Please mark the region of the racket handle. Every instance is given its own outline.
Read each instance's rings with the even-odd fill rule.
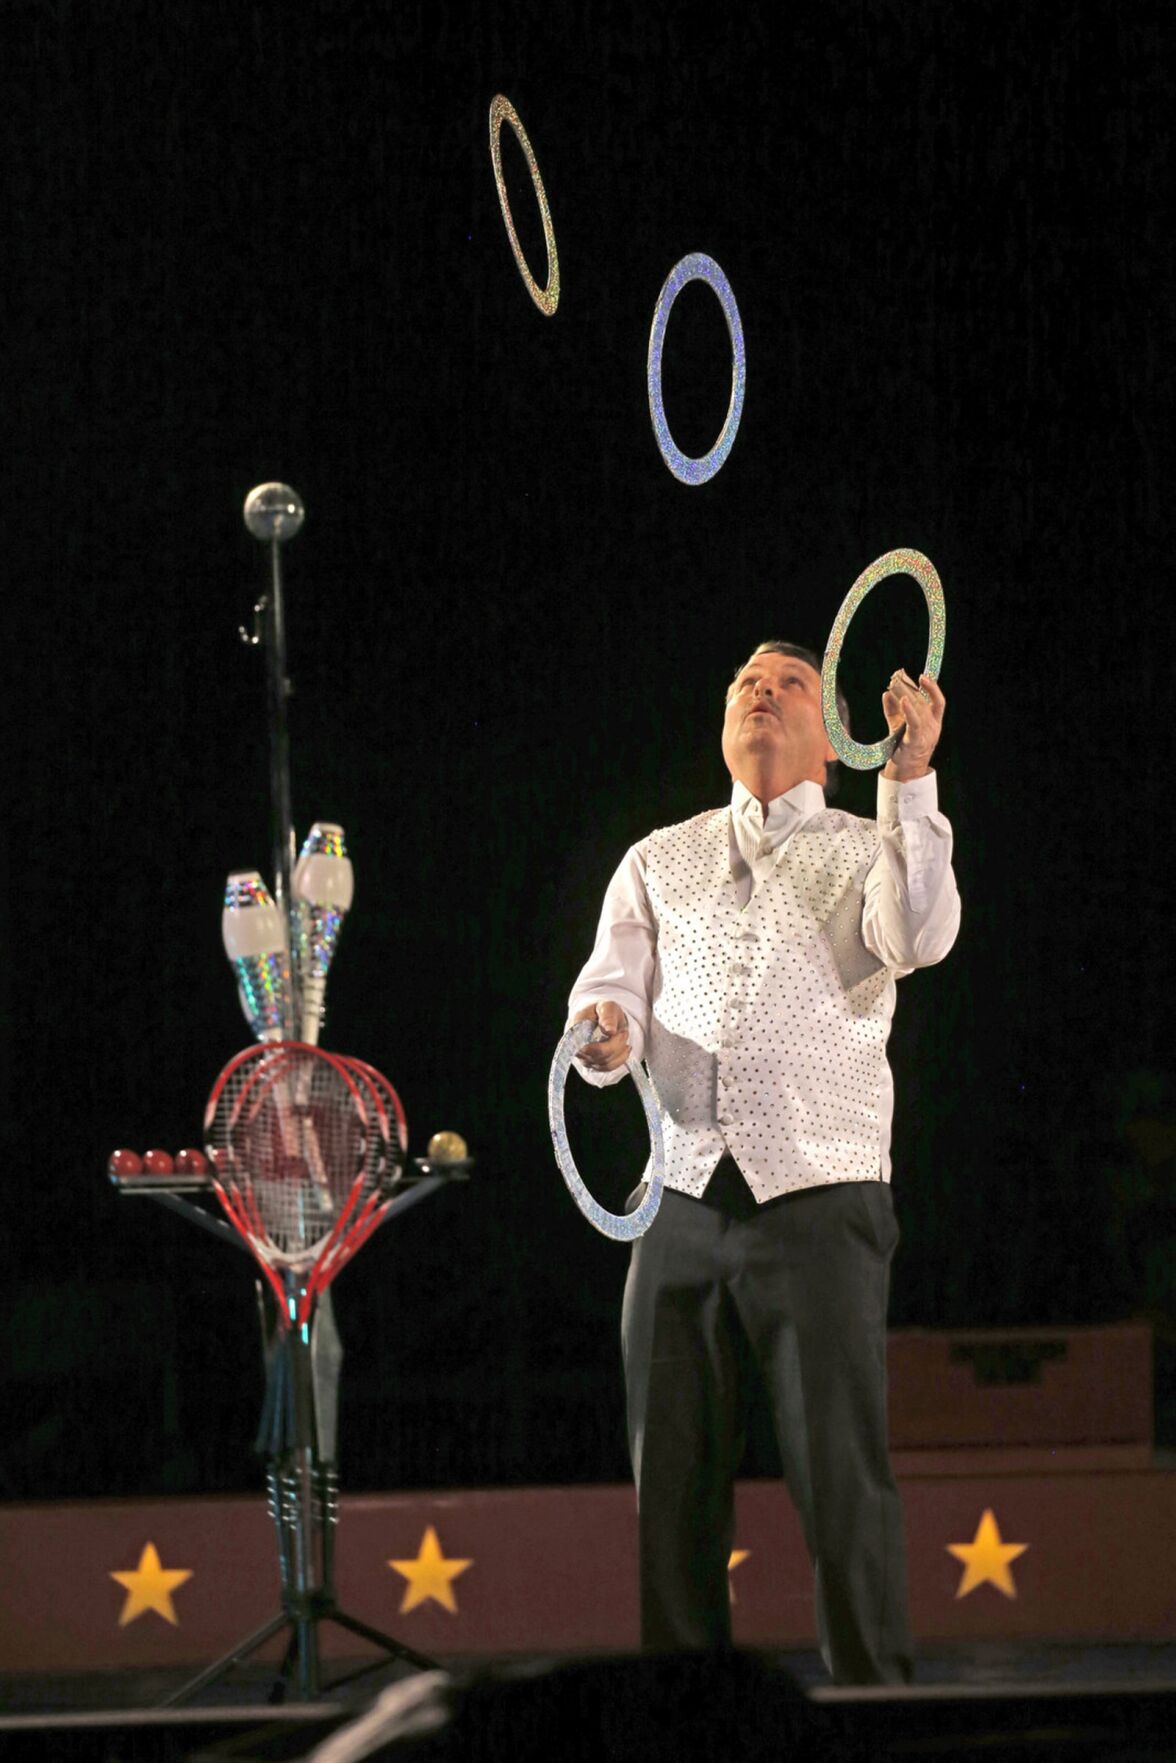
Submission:
[[[347,1222],[359,1199],[366,1177],[361,1174],[353,1184],[351,1191],[333,1227],[310,1272],[299,1307],[297,1320],[300,1325],[305,1321],[319,1289],[325,1289],[322,1284],[322,1274],[333,1257]]]
[[[326,1248],[314,1265],[298,1316],[299,1323],[304,1322],[314,1300],[324,1292],[362,1244],[382,1220],[384,1208],[377,1194],[372,1194],[344,1234]],[[373,1219],[372,1212],[379,1207],[378,1215]]]
[[[290,1325],[286,1296],[283,1285],[272,1267],[260,1252],[244,1213],[243,1202],[240,1211],[219,1180],[213,1175],[211,1184],[225,1212],[250,1250],[260,1270],[272,1288],[275,1298],[280,1328],[285,1331]]]

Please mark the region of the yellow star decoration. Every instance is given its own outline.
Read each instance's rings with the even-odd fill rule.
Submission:
[[[425,1530],[418,1555],[415,1559],[390,1559],[387,1564],[408,1581],[400,1607],[400,1614],[407,1613],[429,1599],[436,1601],[451,1613],[457,1614],[458,1609],[451,1582],[473,1564],[472,1559],[445,1558],[434,1527],[430,1525]]]
[[[990,1582],[1008,1598],[1015,1598],[1017,1594],[1008,1564],[1025,1552],[1029,1545],[1022,1543],[1003,1543],[993,1510],[985,1508],[971,1544],[946,1544],[948,1551],[965,1564],[965,1570],[955,1596],[961,1599],[986,1581]]]
[[[751,1551],[747,1550],[733,1549],[730,1554],[728,1565],[730,1603],[735,1604],[737,1600],[733,1584],[730,1579],[731,1572],[750,1556]]]
[[[192,1570],[163,1569],[155,1543],[148,1542],[142,1552],[136,1570],[110,1571],[110,1576],[124,1586],[128,1594],[119,1617],[119,1626],[125,1626],[151,1609],[173,1626],[179,1626],[170,1593],[192,1577]]]

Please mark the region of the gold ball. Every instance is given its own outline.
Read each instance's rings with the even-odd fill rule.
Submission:
[[[442,1164],[463,1161],[468,1157],[468,1146],[463,1137],[455,1131],[441,1131],[434,1134],[429,1141],[427,1155],[430,1162]]]

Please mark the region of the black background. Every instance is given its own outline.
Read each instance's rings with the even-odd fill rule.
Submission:
[[[7,5],[3,15],[5,76],[8,695],[5,1164],[10,1268],[1,1293],[7,1498],[250,1487],[261,1374],[246,1260],[103,1180],[112,1147],[198,1143],[203,1101],[220,1066],[247,1041],[218,932],[223,875],[270,862],[263,667],[236,637],[264,580],[239,511],[251,485],[284,478],[306,499],[307,525],[287,553],[295,820],[344,823],[358,886],[331,979],[327,1044],[373,1059],[405,1096],[417,1154],[442,1125],[467,1135],[475,1176],[385,1229],[339,1281],[345,1486],[399,1487],[622,1478],[625,1468],[616,1328],[625,1257],[575,1213],[553,1164],[545,1115],[545,1072],[609,874],[634,837],[726,798],[718,735],[725,680],[766,634],[822,645],[854,576],[881,551],[910,544],[935,560],[949,603],[940,799],[955,827],[965,925],[948,964],[904,981],[895,1032],[896,1324],[1061,1324],[1148,1314],[1159,1332],[1161,1430],[1169,1429],[1176,1292],[1167,801],[1173,613],[1163,441],[1171,419],[1170,46],[1160,5],[859,3],[775,7],[378,5]],[[719,260],[740,304],[748,362],[744,419],[726,466],[706,487],[682,487],[662,464],[649,423],[644,361],[655,298],[674,262],[694,250]],[[510,257],[490,166],[486,113],[496,91],[513,100],[533,142],[554,215],[563,293],[554,319],[536,311]],[[714,297],[692,285],[676,304],[666,348],[665,400],[680,445],[704,452],[726,409],[730,349]],[[926,624],[917,590],[898,581],[872,595],[851,632],[844,666],[859,735],[882,732],[876,696],[893,665],[922,666]],[[581,1165],[610,1204],[636,1179],[643,1131],[634,1096],[575,1091],[568,1108]],[[524,160],[505,130],[505,172],[529,261],[544,261]],[[873,779],[853,776],[840,801],[870,814]]]

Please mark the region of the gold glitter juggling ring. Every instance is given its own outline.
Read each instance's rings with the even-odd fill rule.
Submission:
[[[916,550],[895,548],[877,559],[858,576],[836,615],[826,647],[821,674],[822,711],[829,739],[840,760],[853,770],[871,770],[886,764],[902,735],[901,729],[868,746],[854,741],[842,725],[837,705],[837,670],[845,635],[856,611],[871,589],[887,576],[907,573],[919,583],[926,601],[929,618],[929,639],[924,674],[937,681],[944,653],[946,621],[944,596],[939,577],[929,558]]]
[[[500,205],[511,248],[522,279],[536,305],[547,317],[555,314],[560,294],[559,268],[553,224],[545,191],[531,144],[521,121],[509,100],[500,94],[492,99],[489,114],[490,151]],[[510,125],[520,144],[530,173],[542,221],[547,258],[547,279],[545,287],[540,288],[531,273],[519,243],[512,217],[503,174],[501,155],[501,128],[504,121]]]

